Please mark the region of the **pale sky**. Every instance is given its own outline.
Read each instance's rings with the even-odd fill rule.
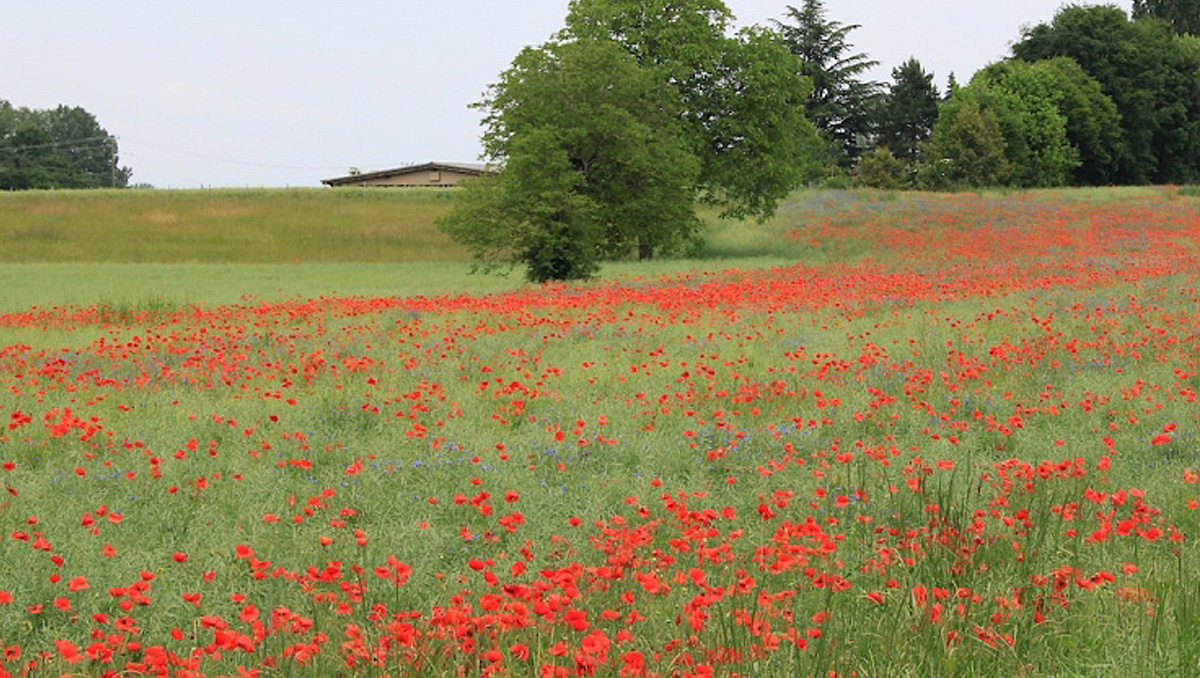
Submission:
[[[134,169],[132,181],[163,187],[318,186],[321,179],[345,174],[351,166],[367,171],[430,161],[477,161],[480,112],[468,109],[524,46],[541,44],[562,26],[568,0],[358,0],[354,2],[331,0],[0,0],[0,98],[23,107],[83,106],[120,140],[121,163]],[[872,78],[887,83],[892,68],[914,55],[942,89],[951,70],[964,83],[982,66],[1007,56],[1022,27],[1048,21],[1063,3],[1059,0],[826,0],[826,17],[862,27],[848,34],[854,48],[881,62]],[[740,27],[783,17],[788,0],[726,0]]]

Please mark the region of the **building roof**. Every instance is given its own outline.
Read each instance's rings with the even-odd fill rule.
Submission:
[[[411,165],[396,168],[327,179],[323,179],[321,183],[330,186],[355,185],[359,183],[424,171],[441,170],[457,172],[470,175],[480,175],[497,174],[497,169],[493,166],[481,163],[439,162],[429,162],[421,164]]]

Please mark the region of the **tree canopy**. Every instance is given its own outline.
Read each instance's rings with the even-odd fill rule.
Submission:
[[[529,277],[535,281],[590,277],[602,260],[637,255],[643,257],[680,250],[695,240],[700,223],[694,211],[697,199],[721,206],[722,216],[766,218],[805,177],[819,146],[816,131],[802,113],[808,87],[791,55],[771,32],[752,28],[728,37],[729,11],[713,0],[579,0],[571,3],[566,27],[545,46],[524,49],[477,106],[485,111],[483,142],[485,157],[503,168],[499,177],[470,184],[440,225],[457,240],[468,245],[484,268],[510,263],[526,264]]]
[[[958,93],[955,97],[972,97],[995,112],[1005,137],[1006,153],[1012,167],[1011,184],[1023,187],[1052,187],[1067,183],[1073,170],[1080,164],[1078,150],[1072,146],[1067,135],[1067,118],[1059,112],[1056,102],[1058,95],[1055,72],[1016,60],[1011,60],[994,64],[978,72],[969,85]]]
[[[1012,50],[1017,59],[1031,62],[1063,56],[1069,57],[1098,82],[1104,94],[1111,98],[1120,116],[1123,141],[1119,146],[1116,166],[1109,178],[1118,183],[1182,183],[1195,180],[1200,172],[1200,56],[1187,39],[1174,36],[1162,21],[1132,21],[1119,7],[1105,6],[1069,6],[1059,11],[1050,23],[1028,28]]]
[[[603,259],[672,249],[692,238],[700,224],[692,208],[699,163],[685,143],[675,97],[650,71],[642,68],[621,46],[611,41],[585,39],[554,43],[522,51],[480,104],[487,113],[483,140],[487,157],[505,166],[499,177],[470,183],[442,228],[473,249],[477,260],[488,267],[508,261],[527,264],[529,277],[536,281],[590,277]]]
[[[783,21],[775,20],[775,25],[788,49],[800,59],[800,72],[812,82],[812,93],[805,102],[806,115],[837,150],[838,164],[852,165],[861,152],[864,140],[873,133],[873,105],[879,92],[879,84],[862,78],[866,72],[879,64],[864,53],[853,53],[847,35],[861,26],[857,24],[844,24],[826,17],[823,3],[819,0],[804,0],[801,7],[788,6]]]
[[[922,181],[926,186],[939,190],[1001,185],[1010,182],[1012,167],[1006,155],[1005,140],[998,117],[992,108],[984,106],[973,97],[951,98],[955,105],[939,118],[926,158],[921,167]]]
[[[101,127],[93,115],[78,107],[59,106],[53,109],[37,110],[14,106],[0,99],[0,190],[73,188],[126,187],[132,172],[129,168],[118,166],[117,140]]]
[[[1103,92],[1099,82],[1087,73],[1070,57],[1056,57],[1024,66],[1036,73],[1043,73],[1049,80],[1050,86],[1041,92],[1055,107],[1066,123],[1065,132],[1068,140],[1078,153],[1080,162],[1072,172],[1074,183],[1080,185],[1106,185],[1114,182],[1117,174],[1117,162],[1123,151],[1123,140],[1120,115],[1113,100]],[[1024,62],[1010,62],[1017,65]]]
[[[777,35],[758,28],[746,29],[729,36],[732,15],[721,0],[572,0],[561,37],[567,39],[611,40],[619,44],[639,63],[674,92],[683,136],[692,154],[699,160],[698,198],[721,207],[723,216],[766,218],[773,214],[777,203],[807,178],[814,178],[819,171],[816,155],[819,145],[815,129],[802,109],[812,85],[798,73],[796,58],[782,47]]]
[[[893,81],[877,110],[877,127],[878,144],[889,149],[896,159],[906,162],[917,161],[922,144],[929,139],[938,116],[940,97],[936,87],[933,83],[933,75],[925,72],[920,63],[913,57],[892,70]]]
[[[1132,15],[1134,19],[1150,18],[1163,21],[1177,34],[1187,34],[1200,37],[1200,0],[1133,0]]]

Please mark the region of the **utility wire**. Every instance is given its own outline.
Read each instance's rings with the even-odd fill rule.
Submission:
[[[111,143],[114,137],[108,136],[97,136],[81,139],[49,142],[37,144],[32,144],[20,146],[8,146],[0,145],[0,152],[18,152],[35,149],[62,146],[98,145]]]
[[[311,166],[270,163],[224,157],[167,147],[157,144],[129,138],[136,145],[144,146],[166,152],[186,156],[230,164],[266,168],[311,171],[344,171],[347,165]],[[126,149],[125,154],[134,155]]]
[[[141,140],[125,137],[138,146],[144,146],[168,153],[230,164],[265,168],[307,171],[344,171],[348,165],[297,165],[270,163],[217,156],[173,148]],[[59,147],[100,146],[111,144],[117,137],[105,135],[71,140],[67,140],[17,146],[5,146],[0,143],[0,152],[18,153],[30,150]],[[409,162],[389,163],[388,166],[405,166]],[[126,148],[122,152],[128,156],[138,154]]]

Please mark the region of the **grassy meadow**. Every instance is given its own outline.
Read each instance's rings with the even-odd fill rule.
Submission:
[[[444,190],[277,189],[139,190],[0,192],[0,236],[6,245],[0,252],[0,263],[257,263],[462,261],[466,253],[433,227],[433,220],[447,209],[452,195]]]
[[[1023,676],[1200,675],[1200,290],[1200,201],[1189,190],[1154,188],[953,195],[820,191],[797,193],[768,224],[714,224],[698,259],[612,263],[595,282],[537,286],[468,274],[469,264],[429,226],[450,199],[431,193],[279,191],[0,194],[0,259],[0,622],[0,676]]]

